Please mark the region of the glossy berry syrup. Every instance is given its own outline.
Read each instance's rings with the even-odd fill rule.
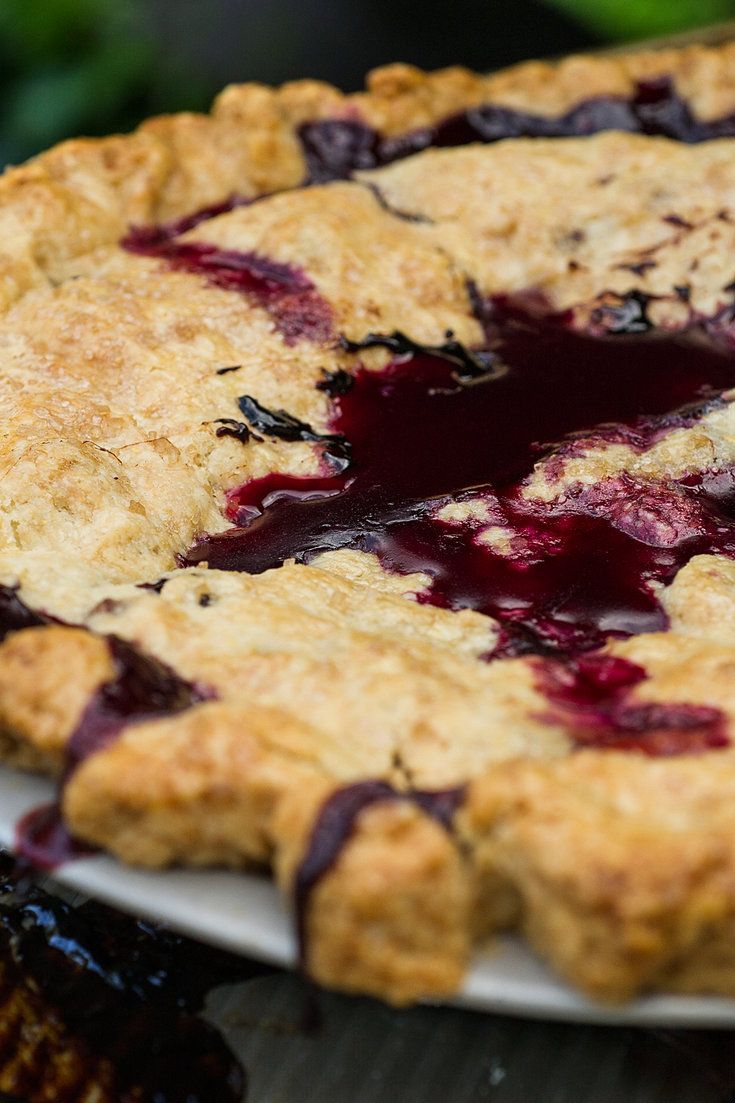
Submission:
[[[687,425],[735,381],[735,358],[724,350],[688,336],[641,335],[595,338],[574,333],[557,320],[539,320],[498,311],[491,327],[493,367],[473,382],[457,382],[455,365],[439,356],[415,354],[396,359],[383,371],[358,370],[351,387],[339,386],[330,429],[349,441],[351,461],[343,471],[305,479],[273,474],[229,492],[226,514],[239,527],[201,539],[188,555],[187,563],[207,562],[210,567],[259,573],[292,558],[305,563],[326,550],[348,547],[374,552],[386,568],[399,573],[424,572],[431,580],[417,600],[452,609],[472,608],[494,616],[502,626],[495,654],[575,654],[599,647],[607,638],[663,628],[667,622],[650,583],[668,581],[692,555],[706,551],[735,554],[735,496],[730,472],[711,473],[674,482],[636,479],[624,473],[589,485],[574,485],[550,503],[525,499],[521,483],[539,459],[549,455],[552,474],[563,470],[564,458],[605,442],[620,441],[639,451],[676,426]],[[443,506],[470,499],[480,501],[483,519],[449,523],[438,516]],[[504,547],[494,550],[485,543],[488,528],[501,534]]]
[[[248,979],[260,970],[242,959],[204,947],[156,925],[133,919],[91,900],[75,908],[37,887],[27,870],[0,851],[0,1063],[0,1084],[24,1103],[70,1103],[89,1098],[90,1084],[101,1103],[243,1103],[246,1074],[217,1031],[199,1017],[208,991],[219,984]]]

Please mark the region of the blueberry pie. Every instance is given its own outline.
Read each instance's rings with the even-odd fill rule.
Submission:
[[[0,752],[10,766],[55,775],[59,799],[18,823],[18,850],[47,867],[100,847],[133,864],[272,868],[294,915],[304,969],[322,983],[403,1003],[456,991],[474,947],[501,929],[517,929],[562,976],[600,1000],[621,1001],[649,989],[735,994],[735,378],[735,46],[528,64],[485,78],[454,69],[426,75],[401,64],[373,72],[366,92],[348,96],[317,82],[227,88],[210,114],[151,119],[130,136],[68,142],[0,177],[0,383],[4,415],[0,460]]]

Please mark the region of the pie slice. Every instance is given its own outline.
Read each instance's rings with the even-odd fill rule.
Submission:
[[[735,994],[735,176],[735,46],[526,64],[490,77],[390,66],[371,75],[367,92],[347,97],[317,82],[227,88],[208,115],[152,119],[130,136],[68,142],[0,178],[0,383],[5,414],[0,452],[0,751],[6,763],[56,776],[59,800],[18,825],[19,850],[46,866],[98,846],[131,863],[272,868],[294,913],[304,969],[322,983],[403,1003],[456,991],[474,946],[500,929],[519,929],[559,973],[598,999],[622,1001],[650,989]]]
[[[235,1103],[243,1098],[244,1071],[217,1030],[198,1016],[208,991],[224,982],[250,979],[253,964],[198,944],[149,923],[134,920],[92,901],[73,907],[35,885],[26,868],[12,862],[6,853],[0,861],[0,1095],[4,1103],[101,1103],[185,1099],[192,1103]]]

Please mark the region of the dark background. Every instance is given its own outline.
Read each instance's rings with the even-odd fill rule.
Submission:
[[[429,69],[457,63],[488,71],[527,57],[544,57],[674,32],[735,17],[735,0],[420,0],[163,0],[0,0],[0,165],[18,162],[63,137],[126,130],[151,113],[183,109],[206,109],[214,94],[228,82],[252,79],[273,83],[306,76],[332,81],[348,90],[361,86],[366,71],[379,64],[402,59]]]

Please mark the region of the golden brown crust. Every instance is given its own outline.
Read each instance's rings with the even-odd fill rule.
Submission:
[[[508,763],[472,784],[459,822],[473,851],[480,881],[508,882],[516,895],[519,923],[531,942],[563,975],[599,999],[625,1000],[641,989],[683,987],[697,974],[700,956],[703,963],[698,990],[731,994],[734,973],[725,964],[723,949],[732,930],[734,903],[733,795],[735,759],[730,751],[719,754],[715,765],[705,756],[656,761],[612,753],[583,752],[553,764]],[[723,965],[721,973],[711,967],[715,959]]]
[[[64,1099],[72,1103],[112,1103],[117,1093],[115,1085],[115,1070],[108,1059],[92,1054],[85,1043],[66,1028],[60,1017],[39,991],[32,979],[21,976],[8,959],[0,964],[0,1092],[7,1093],[7,1099],[28,1099],[32,1090],[34,1099]]]
[[[573,55],[558,62],[528,61],[485,77],[458,66],[428,73],[406,64],[392,64],[373,71],[368,77],[366,91],[345,96],[327,84],[313,81],[299,81],[284,85],[278,92],[279,103],[290,122],[297,124],[316,118],[359,117],[389,136],[432,124],[474,105],[490,103],[547,116],[561,115],[579,102],[581,88],[585,99],[603,96],[629,96],[638,82],[666,75],[701,120],[723,117],[735,110],[734,43],[713,47],[696,45],[676,50],[640,51],[614,56]],[[235,106],[252,95],[252,84],[226,88],[215,105],[216,114],[237,110]]]
[[[573,56],[558,63],[528,62],[485,78],[457,66],[429,74],[404,64],[388,65],[370,74],[366,91],[346,96],[331,86],[315,81],[291,82],[276,91],[254,83],[230,86],[217,98],[210,116],[184,114],[149,120],[130,136],[67,141],[21,167],[6,172],[0,182],[0,229],[3,243],[0,265],[3,305],[54,274],[55,265],[96,246],[118,240],[127,226],[177,217],[236,193],[248,196],[281,190],[298,184],[306,171],[294,129],[305,120],[360,116],[389,136],[429,124],[478,103],[493,103],[549,115],[560,114],[579,101],[581,87],[585,96],[630,94],[636,81],[668,74],[701,119],[717,118],[735,112],[735,43],[717,47],[693,46],[677,51],[639,52],[614,57]]]
[[[712,317],[730,301],[730,256],[735,229],[729,215],[734,180],[730,141],[714,141],[695,147],[610,131],[588,139],[520,139],[490,147],[474,145],[452,150],[436,149],[359,177],[377,184],[392,207],[431,220],[422,228],[424,237],[440,242],[485,293],[539,291],[558,310],[574,309],[581,324],[600,303],[603,289],[611,298],[635,290],[651,296],[650,319],[661,327],[681,328],[693,314]],[[674,287],[687,286],[688,300],[683,304]]]
[[[568,741],[559,728],[537,717],[545,707],[527,663],[519,661],[496,666],[476,662],[491,638],[486,617],[468,611],[458,614],[415,603],[316,568],[291,565],[257,576],[192,569],[176,573],[157,594],[132,587],[88,618],[92,629],[140,644],[192,681],[213,688],[223,699],[156,726],[189,727],[217,741],[232,739],[243,726],[242,707],[264,709],[262,720],[254,711],[252,720],[276,742],[285,740],[293,755],[318,764],[334,778],[351,781],[368,775],[410,779],[427,789],[457,782],[494,760],[518,755],[554,755],[566,753]],[[58,657],[50,651],[47,660],[39,644],[52,629],[31,629],[19,636],[39,640],[33,680],[15,688],[15,715],[52,695],[58,676]],[[84,766],[85,771],[113,754],[122,760],[130,749],[132,771],[137,748],[144,757],[149,740],[136,729]],[[112,782],[126,770],[109,769]],[[146,801],[145,786],[137,790],[138,799]],[[168,753],[162,737],[159,753]],[[488,741],[488,727],[498,733]],[[167,773],[161,764],[153,773]]]
[[[319,735],[292,717],[264,709],[235,708],[216,701],[187,710],[182,716],[135,725],[122,735],[108,751],[91,756],[75,773],[64,791],[64,814],[68,822],[91,843],[114,850],[126,862],[156,867],[181,862],[195,865],[265,863],[270,859],[273,845],[272,816],[285,792],[315,784],[323,773],[319,759]]]
[[[104,636],[123,637],[219,695],[177,715],[138,723],[78,768],[64,792],[64,813],[75,834],[141,865],[273,863],[288,894],[315,816],[335,787],[371,776],[405,787],[440,788],[471,780],[457,840],[417,805],[397,798],[364,809],[346,846],[314,891],[306,919],[310,971],[323,982],[404,1002],[456,988],[476,936],[517,924],[564,975],[602,999],[623,999],[647,987],[735,992],[728,940],[733,927],[732,751],[663,763],[599,751],[570,756],[568,725],[550,715],[528,660],[481,664],[498,631],[490,617],[417,604],[425,576],[388,576],[370,554],[343,550],[255,577],[176,567],[176,558],[201,531],[222,531],[225,490],[273,471],[313,475],[320,461],[310,443],[243,442],[216,435],[217,418],[232,416],[243,392],[323,428],[330,407],[315,385],[325,371],[355,366],[334,338],[405,328],[420,342],[439,343],[448,328],[470,346],[482,333],[470,310],[468,279],[484,294],[534,288],[585,325],[603,292],[654,295],[653,320],[674,329],[729,302],[735,214],[731,140],[694,147],[626,134],[430,151],[350,181],[291,191],[306,174],[297,127],[314,118],[360,118],[389,136],[429,124],[482,101],[544,114],[562,114],[584,96],[628,95],[636,81],[667,73],[703,120],[735,111],[735,46],[523,65],[486,78],[456,68],[429,75],[399,64],[371,74],[368,90],[350,97],[314,81],[273,90],[247,84],[223,91],[210,116],[183,115],[151,120],[131,136],[66,143],[0,178],[0,392],[10,411],[0,445],[0,583],[17,584],[25,601],[81,628],[50,626],[19,631],[0,646],[0,755],[21,766],[58,773],[69,738],[92,694],[116,673]],[[634,698],[716,706],[733,721],[733,564],[714,555],[694,557],[663,596],[673,630],[614,644],[609,652],[642,663],[650,676]],[[328,308],[334,334],[315,342],[284,340],[264,306],[116,245],[129,225],[180,217],[234,194],[265,199],[211,219],[182,239],[262,254],[305,271]],[[618,473],[672,477],[735,460],[735,414],[727,404],[640,451],[621,444],[591,448],[551,473],[542,462],[526,482],[525,495],[552,501],[568,487]],[[447,509],[449,522],[480,506],[471,502]],[[503,528],[488,526],[483,538],[502,547]],[[363,357],[370,368],[386,362],[378,349]],[[156,592],[139,588],[165,575]],[[690,288],[686,309],[676,287]]]
[[[82,629],[49,626],[42,631],[27,629],[10,635],[0,646],[0,739],[3,759],[19,767],[60,774],[64,759],[64,747],[95,691],[113,676],[114,670],[109,650],[104,640]]]
[[[392,1002],[402,1005],[418,1000],[423,994],[448,995],[455,991],[466,967],[470,950],[471,883],[460,852],[444,828],[407,801],[386,801],[364,809],[338,859],[313,892],[304,925],[306,968],[322,983],[351,992],[363,992],[382,997],[389,991]],[[331,788],[324,782],[308,791],[292,792],[281,804],[273,827],[277,844],[277,874],[283,888],[289,893],[315,817]]]

